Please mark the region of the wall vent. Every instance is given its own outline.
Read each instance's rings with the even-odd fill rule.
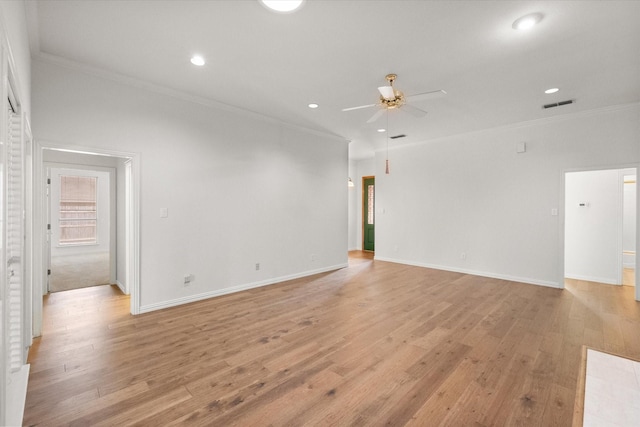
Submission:
[[[567,101],[563,101],[555,103],[547,104],[543,105],[543,109],[545,109],[557,107],[571,104],[575,103],[575,100],[565,100]]]
[[[400,135],[390,136],[390,139],[397,139],[406,137],[406,135],[404,134],[398,134]]]

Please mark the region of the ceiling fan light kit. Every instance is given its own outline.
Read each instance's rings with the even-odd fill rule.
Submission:
[[[393,84],[398,75],[395,74],[389,74],[385,77],[389,83],[389,86],[378,87],[378,91],[380,92],[380,101],[383,106],[389,109],[397,108],[401,106],[405,103],[404,94],[400,91],[394,89]]]

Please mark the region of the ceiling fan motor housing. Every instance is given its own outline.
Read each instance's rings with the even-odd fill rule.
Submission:
[[[397,76],[396,74],[387,74],[385,77],[388,82],[390,87],[393,91],[394,97],[393,99],[387,98],[383,95],[380,96],[381,103],[388,109],[399,108],[404,102],[404,96],[402,92],[397,90],[392,86]]]
[[[387,99],[382,96],[380,96],[380,100],[382,104],[383,105],[388,109],[390,109],[397,108],[404,104],[405,100],[404,98],[404,94],[400,91],[394,90],[395,99]]]

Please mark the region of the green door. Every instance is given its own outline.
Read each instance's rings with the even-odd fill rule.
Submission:
[[[368,251],[374,251],[375,249],[374,243],[375,243],[375,177],[365,177],[363,180],[363,250]]]

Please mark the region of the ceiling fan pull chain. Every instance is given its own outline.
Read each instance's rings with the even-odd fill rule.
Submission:
[[[387,109],[386,112],[386,122],[387,120],[386,127],[387,128],[386,135],[387,144],[386,151],[385,173],[385,174],[388,175],[390,174],[389,161],[389,136],[390,132],[389,125],[389,109]]]

